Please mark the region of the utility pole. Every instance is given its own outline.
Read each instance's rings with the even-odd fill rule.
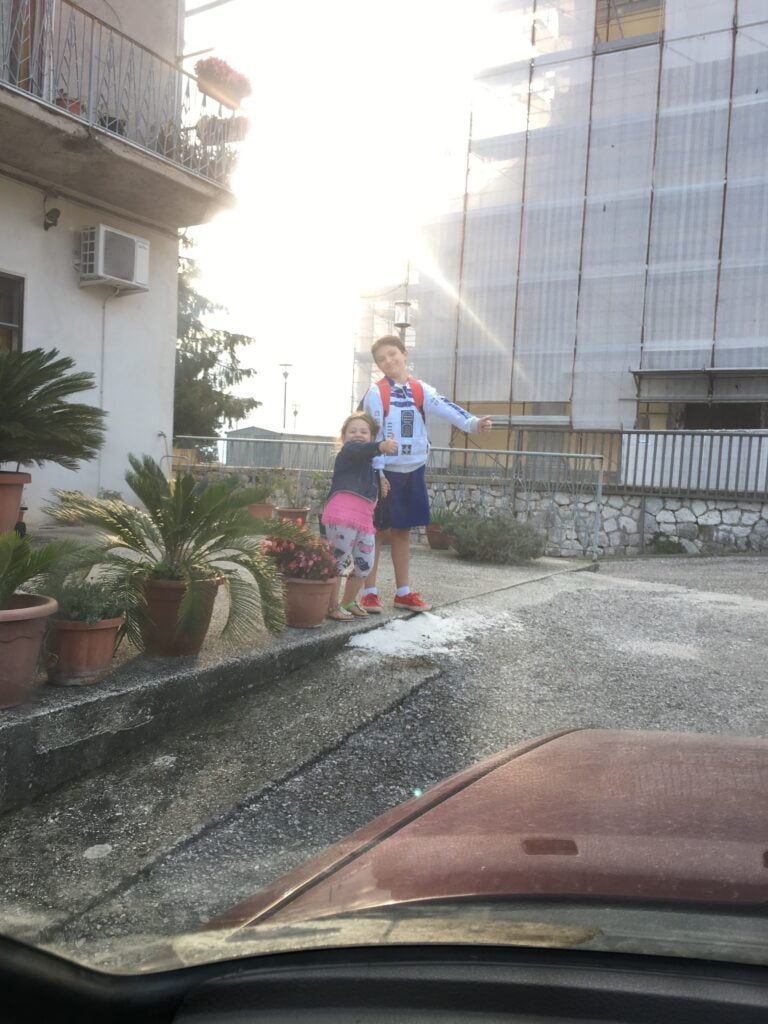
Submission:
[[[283,419],[282,425],[284,431],[286,427],[287,399],[287,382],[289,374],[289,370],[292,368],[292,364],[279,364],[283,371],[284,383]]]

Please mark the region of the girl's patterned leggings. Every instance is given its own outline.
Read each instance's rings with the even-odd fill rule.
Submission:
[[[353,566],[352,570],[355,575],[363,578],[369,575],[373,568],[375,540],[374,534],[360,531],[356,527],[346,526],[342,524],[331,524],[325,523],[325,530],[326,540],[330,547],[337,564],[337,570],[340,576],[346,567],[351,557]]]

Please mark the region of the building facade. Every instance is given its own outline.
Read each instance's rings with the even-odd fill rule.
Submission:
[[[128,453],[149,454],[161,461],[171,452],[177,303],[178,229],[205,221],[232,201],[227,178],[233,165],[234,109],[206,95],[181,67],[184,0],[86,0],[74,5],[62,0],[0,0],[0,348],[55,348],[74,359],[77,370],[93,372],[97,387],[82,398],[107,410],[107,440],[100,457],[73,472],[51,465],[36,470],[24,496],[32,522],[51,488],[78,489],[90,493],[123,489]],[[84,234],[95,243],[90,253],[83,250]]]
[[[476,78],[464,195],[424,229],[424,255],[408,286],[415,321],[412,336],[414,370],[465,407],[506,417],[510,427],[558,427],[564,430],[689,429],[751,429],[768,427],[768,7],[762,0],[505,0],[497,4],[491,67]],[[376,311],[361,330],[360,388],[368,371],[364,349]],[[491,446],[511,447],[512,435],[497,429]]]

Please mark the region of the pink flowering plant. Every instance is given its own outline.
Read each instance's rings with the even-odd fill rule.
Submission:
[[[337,576],[336,563],[329,546],[320,536],[308,530],[305,526],[281,523],[277,531],[269,534],[263,542],[262,550],[271,557],[277,569],[287,578],[325,581]]]
[[[207,80],[219,86],[234,98],[241,99],[252,94],[251,84],[248,78],[235,70],[227,63],[219,58],[209,57],[197,61],[195,65],[195,72],[198,79]]]

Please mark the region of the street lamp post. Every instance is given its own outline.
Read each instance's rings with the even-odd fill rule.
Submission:
[[[293,421],[293,426],[294,434],[296,431],[297,418],[299,410],[299,405],[295,402],[292,407]]]
[[[411,302],[407,300],[399,300],[394,303],[394,325],[398,331],[402,342],[405,344],[406,331],[410,324],[410,308]]]
[[[279,364],[283,371],[284,383],[283,419],[283,431],[286,427],[287,399],[287,382],[289,374],[289,370],[292,368],[292,364]]]

